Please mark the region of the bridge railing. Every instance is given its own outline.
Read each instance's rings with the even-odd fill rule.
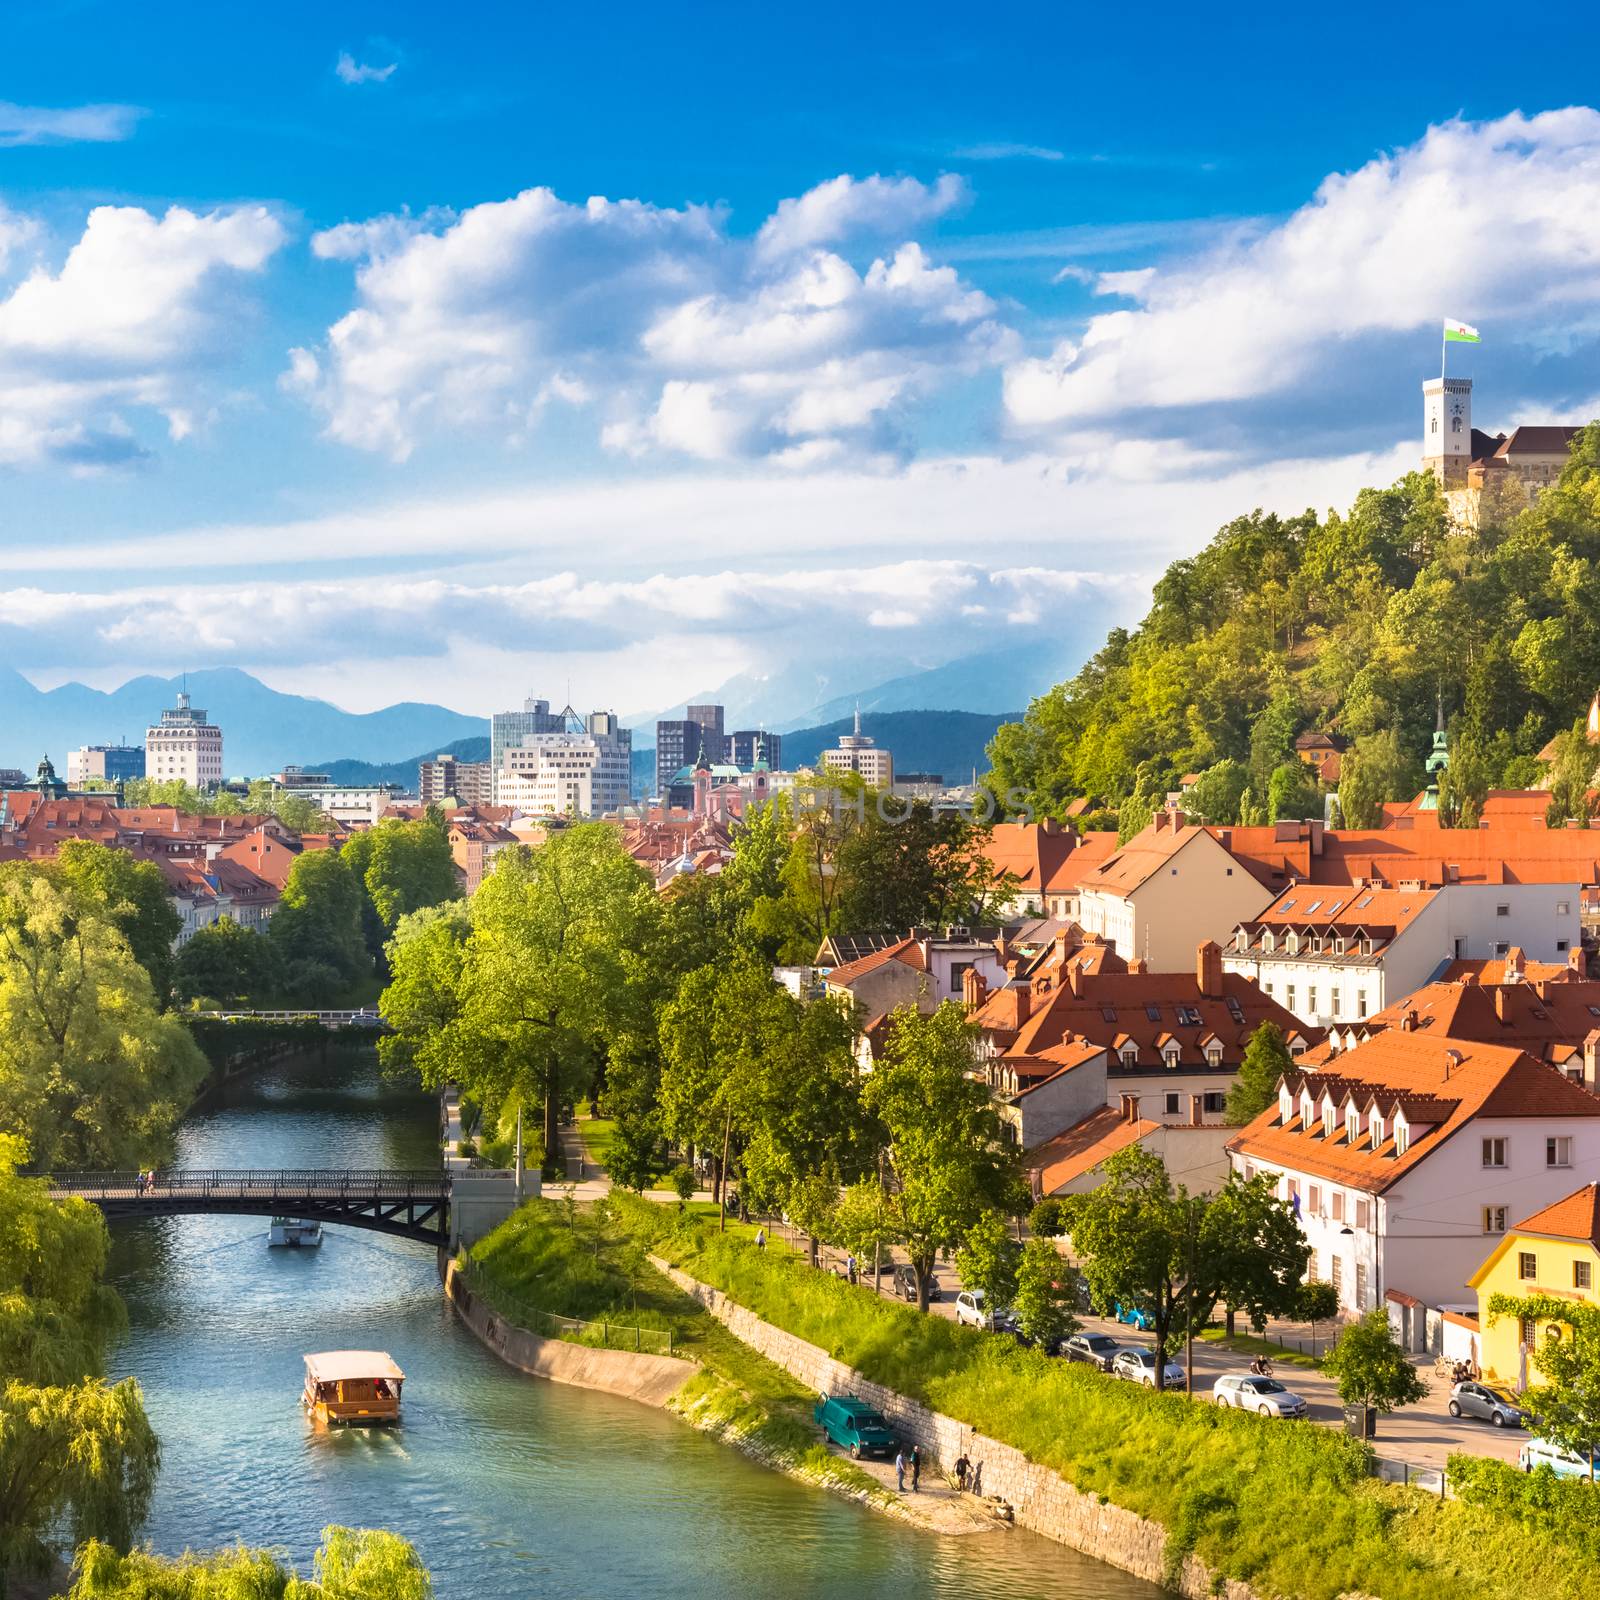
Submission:
[[[90,1198],[123,1198],[144,1195],[199,1195],[223,1193],[229,1196],[281,1196],[424,1198],[447,1196],[451,1178],[441,1170],[368,1169],[182,1169],[156,1172],[147,1179],[133,1171],[75,1171],[47,1175],[53,1191]]]
[[[335,1010],[302,1009],[251,1009],[232,1011],[200,1011],[191,1014],[198,1020],[229,1022],[236,1021],[255,1021],[278,1022],[311,1021],[328,1026],[365,1026],[380,1028],[386,1026],[377,1010],[370,1008]]]

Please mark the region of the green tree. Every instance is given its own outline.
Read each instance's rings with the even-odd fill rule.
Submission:
[[[274,959],[279,951],[269,938],[243,927],[226,915],[196,931],[178,952],[175,967],[175,987],[182,1001],[212,1000],[225,1006],[258,1004],[278,987]]]
[[[1424,776],[1419,758],[1408,749],[1397,726],[1361,736],[1342,758],[1339,794],[1341,821],[1346,828],[1369,829],[1380,826],[1383,803],[1413,799],[1423,787]]]
[[[874,1175],[862,1178],[844,1189],[835,1208],[833,1227],[839,1243],[864,1262],[871,1259],[874,1266],[874,1284],[880,1287],[881,1267],[887,1260],[891,1247],[899,1241],[896,1210],[883,1184]]]
[[[1241,800],[1249,788],[1249,770],[1242,762],[1225,758],[1201,772],[1184,799],[1185,810],[1191,815],[1213,824],[1237,824],[1242,822],[1239,812]]]
[[[469,929],[456,952],[454,934],[419,935],[428,941],[412,963],[406,942],[396,946],[397,974],[380,1001],[380,1011],[397,1032],[385,1059],[415,1066],[428,1088],[454,1082],[492,1118],[512,1098],[543,1107],[545,1159],[555,1155],[560,1107],[588,1091],[608,1050],[613,1018],[633,1012],[632,986],[641,981],[642,932],[654,912],[654,892],[647,874],[624,852],[615,830],[602,822],[566,828],[540,848],[508,847],[471,901]]]
[[[1342,1403],[1348,1406],[1358,1406],[1388,1414],[1401,1405],[1416,1403],[1427,1396],[1428,1387],[1392,1333],[1386,1309],[1378,1306],[1344,1329],[1334,1349],[1324,1358],[1323,1367],[1335,1380]]]
[[[1063,1236],[1067,1230],[1066,1207],[1059,1197],[1043,1197],[1034,1205],[1029,1217],[1029,1228],[1032,1235],[1046,1239]]]
[[[1019,1186],[1016,1151],[1001,1140],[998,1120],[985,1089],[969,1076],[973,1060],[973,1030],[955,1003],[945,1002],[929,1017],[905,1009],[895,1014],[882,1059],[864,1087],[865,1108],[880,1120],[887,1135],[888,1168],[892,1177],[897,1233],[904,1243],[917,1281],[919,1309],[926,1310],[934,1263],[939,1251],[957,1248],[985,1212],[1015,1205]]]
[[[1077,1275],[1045,1237],[1032,1237],[1023,1247],[1016,1266],[1016,1281],[1012,1304],[1023,1336],[1045,1351],[1053,1351],[1063,1339],[1080,1325],[1072,1309],[1072,1299]]]
[[[174,947],[183,925],[160,869],[153,862],[137,860],[127,852],[87,840],[67,840],[62,843],[50,871],[79,894],[84,906],[115,926],[149,976],[155,998],[163,1008],[171,999],[174,970]]]
[[[1226,1121],[1233,1126],[1245,1126],[1277,1101],[1279,1081],[1293,1068],[1293,1058],[1282,1033],[1275,1023],[1269,1020],[1261,1023],[1251,1035],[1241,1062],[1240,1071],[1229,1091],[1225,1109]]]
[[[831,1170],[809,1174],[795,1181],[788,1190],[785,1208],[790,1220],[808,1239],[810,1265],[818,1266],[820,1245],[835,1238],[840,1189],[837,1177]]]
[[[111,1386],[97,1378],[63,1386],[43,1387],[12,1379],[0,1389],[0,1575],[9,1570],[38,1573],[47,1571],[53,1556],[52,1536],[62,1528],[74,1545],[96,1538],[125,1550],[146,1517],[159,1465],[159,1445],[145,1415],[139,1386],[131,1377]]]
[[[1269,1315],[1291,1311],[1310,1253],[1293,1213],[1271,1193],[1264,1176],[1245,1181],[1236,1174],[1214,1195],[1192,1195],[1182,1186],[1174,1186],[1161,1159],[1135,1146],[1117,1152],[1104,1163],[1099,1187],[1068,1200],[1072,1244],[1097,1304],[1138,1305],[1152,1319],[1159,1388],[1171,1340],[1203,1328],[1221,1302],[1247,1310],[1257,1326]]]
[[[956,1257],[956,1268],[964,1287],[982,1292],[989,1315],[1010,1309],[1015,1295],[1021,1247],[1011,1234],[1004,1216],[997,1211],[987,1211],[981,1215],[968,1230]]]
[[[373,970],[362,928],[363,888],[337,851],[320,850],[303,852],[292,864],[269,929],[286,998],[298,1004],[334,1005]]]
[[[364,890],[369,914],[364,920],[369,946],[376,956],[402,916],[459,897],[460,891],[446,831],[427,820],[388,820],[350,838],[339,851],[342,858]]]
[[[314,1556],[312,1579],[300,1579],[275,1553],[238,1546],[208,1554],[187,1553],[175,1559],[140,1550],[125,1554],[94,1540],[79,1550],[68,1600],[432,1600],[431,1580],[413,1546],[393,1532],[333,1526],[323,1529],[323,1543]]]
[[[148,975],[113,922],[101,919],[52,875],[20,862],[0,869],[0,1131],[23,1135],[35,1159],[44,1166],[127,1167],[166,1156],[178,1120],[206,1073],[206,1062],[181,1021],[159,1011]]]
[[[1294,758],[1282,763],[1271,772],[1267,792],[1268,821],[1301,820],[1320,817],[1324,810],[1315,782],[1304,763]]]
[[[1560,827],[1569,819],[1585,821],[1595,815],[1595,804],[1590,792],[1598,762],[1596,751],[1588,741],[1585,723],[1580,719],[1558,737],[1549,776],[1551,797],[1546,812],[1547,825]]]
[[[1538,1420],[1538,1432],[1555,1444],[1591,1463],[1589,1477],[1594,1480],[1593,1460],[1600,1451],[1600,1311],[1592,1305],[1547,1295],[1515,1296],[1497,1293],[1490,1298],[1489,1311],[1491,1321],[1510,1315],[1548,1330],[1532,1362],[1535,1380],[1525,1389],[1521,1402]]]
[[[693,1197],[696,1187],[696,1178],[694,1170],[686,1164],[678,1164],[669,1175],[670,1186],[679,1199],[680,1212],[685,1211],[689,1200]]]
[[[1310,1279],[1301,1285],[1295,1312],[1296,1316],[1308,1322],[1311,1327],[1312,1347],[1315,1354],[1316,1327],[1319,1322],[1331,1321],[1337,1316],[1339,1307],[1338,1289],[1332,1283],[1322,1280]]]

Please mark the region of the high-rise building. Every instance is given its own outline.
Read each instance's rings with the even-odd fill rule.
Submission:
[[[569,706],[553,716],[544,701],[530,701],[524,713],[496,714],[492,748],[500,751],[491,775],[494,804],[532,805],[535,795],[540,809],[599,816],[626,805],[632,794],[631,732],[621,727],[615,713],[607,711],[580,716]],[[503,718],[531,718],[537,724],[514,740],[501,726]],[[527,780],[545,773],[554,787],[530,789]],[[580,767],[585,775],[583,789],[572,787]]]
[[[74,789],[81,788],[87,780],[94,779],[112,783],[119,783],[144,777],[146,772],[146,752],[144,746],[118,745],[86,745],[68,752],[68,785]]]
[[[687,719],[663,719],[656,722],[655,793],[664,798],[676,775],[697,758],[702,733],[698,724]]]
[[[725,731],[724,726],[724,708],[717,704],[687,705],[686,712],[687,720],[698,725],[704,735],[704,751],[709,760],[716,763],[723,759]],[[698,751],[691,752],[691,759],[697,759]]]
[[[890,789],[894,784],[893,758],[889,751],[876,749],[874,739],[862,734],[860,710],[857,706],[853,735],[841,735],[837,748],[823,751],[819,760],[826,770],[840,772],[847,771],[857,773],[867,785],[875,789]]]
[[[211,788],[221,783],[223,775],[222,749],[223,735],[220,727],[209,722],[205,711],[192,708],[188,691],[179,692],[176,707],[162,712],[160,724],[148,728],[145,743],[145,777],[158,782],[181,780],[197,788]]]
[[[522,710],[494,713],[491,718],[491,745],[490,764],[493,772],[498,772],[503,767],[505,750],[521,744],[527,735],[560,733],[566,730],[566,718],[562,712],[551,713],[548,700],[528,698]]]
[[[725,736],[725,759],[728,763],[747,771],[754,767],[759,755],[771,771],[782,770],[782,740],[780,735],[761,730],[735,730]]]
[[[464,806],[493,803],[493,768],[489,762],[466,762],[446,753],[442,753],[432,760],[419,763],[418,798],[423,805],[441,802],[447,798],[453,798]]]

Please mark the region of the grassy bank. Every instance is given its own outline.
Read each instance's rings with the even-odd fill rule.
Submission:
[[[633,1326],[670,1332],[672,1353],[696,1362],[701,1369],[673,1398],[669,1406],[700,1429],[722,1437],[772,1466],[862,1498],[882,1498],[876,1483],[847,1460],[829,1455],[810,1416],[815,1397],[781,1368],[755,1353],[648,1263],[642,1239],[620,1222],[612,1204],[586,1206],[534,1199],[470,1250],[467,1264],[475,1289],[505,1318],[536,1333],[598,1344],[600,1338],[536,1326],[532,1311],[619,1329]],[[613,1334],[611,1345],[633,1348],[626,1334]]]
[[[1353,1592],[1393,1600],[1437,1600],[1442,1592],[1491,1600],[1578,1600],[1591,1594],[1595,1549],[1558,1529],[1514,1517],[1485,1500],[1446,1503],[1369,1478],[1366,1447],[1313,1424],[1269,1422],[1128,1385],[910,1308],[816,1270],[788,1250],[756,1251],[742,1231],[719,1235],[704,1217],[628,1197],[613,1197],[614,1213],[638,1241],[787,1331],[818,1345],[870,1377],[1014,1446],[1083,1489],[1162,1523],[1216,1571],[1251,1583],[1259,1593],[1328,1600]]]

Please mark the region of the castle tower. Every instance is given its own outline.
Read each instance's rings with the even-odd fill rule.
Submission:
[[[1472,379],[1441,377],[1424,381],[1424,435],[1423,468],[1432,472],[1445,490],[1467,488],[1472,436],[1471,401]]]

